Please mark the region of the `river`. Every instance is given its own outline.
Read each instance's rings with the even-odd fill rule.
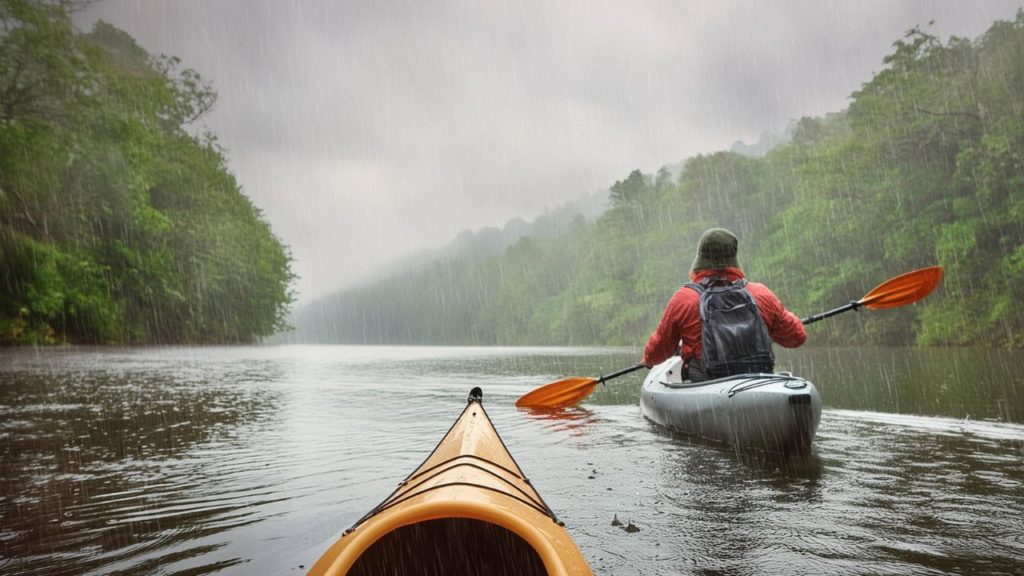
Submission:
[[[1024,568],[1024,390],[1022,353],[975,350],[805,349],[780,353],[779,366],[814,380],[826,404],[811,457],[785,460],[759,453],[743,453],[673,434],[643,419],[637,404],[640,375],[626,376],[601,387],[579,407],[553,416],[515,410],[513,400],[533,387],[569,375],[596,376],[636,363],[636,350],[590,349],[268,346],[212,348],[65,348],[0,350],[0,520],[0,574],[302,574],[346,527],[385,497],[430,451],[462,409],[469,388],[482,385],[486,409],[520,465],[569,530],[597,574],[1019,574]],[[641,529],[631,533],[611,524],[614,516]]]

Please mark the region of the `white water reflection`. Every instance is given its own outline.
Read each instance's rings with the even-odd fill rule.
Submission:
[[[893,425],[902,428],[910,428],[923,430],[936,434],[955,436],[971,435],[998,440],[1024,442],[1024,426],[1009,423],[977,420],[966,418],[961,420],[947,418],[848,410],[829,410],[829,417],[836,419],[846,419],[861,422],[870,422]]]

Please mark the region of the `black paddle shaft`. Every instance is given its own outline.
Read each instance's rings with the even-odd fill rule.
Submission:
[[[805,325],[807,325],[832,316],[851,310],[858,310],[863,304],[858,301],[851,301],[849,304],[836,308],[832,310],[811,316],[800,321]]]
[[[599,384],[607,381],[618,377],[638,370],[642,368],[646,368],[648,367],[642,364],[640,364],[615,372],[606,376],[601,376],[598,380]]]

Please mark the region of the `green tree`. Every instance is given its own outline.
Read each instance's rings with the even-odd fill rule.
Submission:
[[[88,35],[75,32],[68,15],[70,1],[0,0],[0,277],[4,290],[0,310],[0,340],[11,343],[46,341],[99,342],[248,342],[281,329],[290,301],[290,257],[259,212],[241,192],[211,134],[193,134],[195,124],[216,99],[212,88],[194,71],[180,68],[177,58],[152,58],[126,33],[100,21]]]

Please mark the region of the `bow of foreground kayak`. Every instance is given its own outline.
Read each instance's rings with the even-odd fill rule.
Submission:
[[[574,541],[530,483],[508,451],[483,408],[480,389],[475,387],[463,412],[427,459],[386,499],[362,518],[322,555],[309,572],[310,576],[405,574],[441,575],[448,574],[483,575],[588,575],[592,573]]]
[[[644,416],[656,423],[684,433],[742,448],[756,448],[773,452],[805,454],[809,451],[820,420],[822,405],[821,395],[810,381],[788,374],[744,374],[694,383],[683,379],[682,359],[676,356],[652,368],[642,386],[640,402]]]

